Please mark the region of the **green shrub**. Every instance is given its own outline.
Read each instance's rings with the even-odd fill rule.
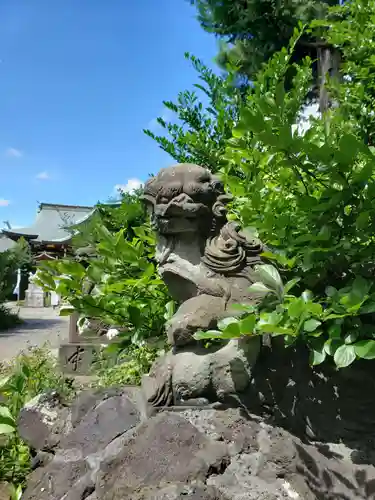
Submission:
[[[276,268],[269,265],[258,269],[257,289],[269,293],[262,307],[249,311],[242,320],[228,319],[220,324],[217,332],[199,332],[197,337],[230,337],[259,334],[285,335],[286,346],[300,341],[310,348],[312,364],[318,364],[326,359],[333,360],[338,368],[345,367],[357,359],[375,359],[375,332],[373,317],[375,310],[375,288],[373,282],[375,263],[374,223],[375,219],[375,150],[372,144],[375,77],[375,29],[372,20],[375,14],[375,2],[357,0],[333,11],[335,21],[329,22],[330,30],[322,32],[342,51],[344,63],[341,69],[348,77],[340,81],[331,79],[327,85],[336,105],[322,116],[314,119],[305,133],[299,131],[295,124],[312,82],[311,60],[307,58],[299,65],[291,64],[294,47],[301,33],[297,30],[288,48],[274,55],[255,80],[253,92],[242,108],[238,122],[227,145],[225,156],[227,163],[222,172],[225,182],[235,197],[232,216],[259,236],[271,251],[264,255],[274,261],[289,282],[284,286]],[[287,91],[285,80],[291,65],[294,69],[293,87]],[[293,285],[297,295],[289,294]],[[319,23],[319,30],[328,22]],[[344,10],[345,16],[338,16]]]
[[[100,386],[107,387],[129,385],[139,385],[141,381],[142,376],[148,373],[154,360],[164,351],[160,347],[145,344],[138,346],[131,346],[122,351],[115,366],[112,365],[106,360],[105,353],[103,358],[96,367],[95,372],[98,377],[98,382]]]
[[[16,281],[16,274],[18,268],[28,269],[31,262],[31,255],[28,243],[21,238],[16,245],[11,249],[0,253],[0,304],[3,304],[12,294]]]
[[[32,398],[46,390],[56,390],[68,400],[75,394],[75,388],[71,381],[64,378],[57,368],[55,359],[46,348],[34,348],[21,354],[9,363],[0,364],[0,482],[4,481],[15,485],[16,489],[24,484],[27,475],[30,471],[30,449],[20,438],[17,432],[16,423],[21,408]]]
[[[134,222],[139,223],[140,219],[138,209],[131,222],[126,223],[126,208],[130,202],[126,197],[121,206],[111,210],[111,217],[98,214],[91,227],[90,236],[91,252],[89,256],[78,258],[74,256],[56,261],[49,261],[41,264],[38,274],[38,282],[47,291],[55,290],[69,305],[61,309],[61,314],[70,314],[75,310],[83,317],[100,320],[106,325],[121,328],[122,332],[120,336],[123,341],[120,348],[146,339],[163,336],[165,308],[170,300],[166,287],[157,272],[155,258],[155,238],[147,222],[140,226],[134,226]],[[125,227],[118,229],[122,217]]]
[[[22,321],[17,314],[9,310],[5,305],[1,304],[0,305],[0,330],[5,330],[16,326],[22,323]]]

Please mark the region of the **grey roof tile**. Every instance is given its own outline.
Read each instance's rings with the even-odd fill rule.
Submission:
[[[61,242],[68,241],[71,237],[71,232],[68,228],[86,220],[91,216],[95,209],[91,207],[61,205],[41,203],[35,222],[31,226],[27,227],[8,230],[3,228],[3,235],[13,237],[23,236],[31,238],[33,241],[56,242]]]

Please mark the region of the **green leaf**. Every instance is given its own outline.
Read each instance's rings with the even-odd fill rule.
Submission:
[[[241,232],[245,237],[248,241],[252,241],[254,238],[258,238],[258,236],[259,236],[257,231],[256,228],[249,226],[242,229]]]
[[[254,312],[255,312],[256,308],[255,309],[254,305],[246,304],[231,304],[230,307],[232,309],[240,311],[249,313],[250,314]]]
[[[357,339],[359,335],[359,333],[358,331],[354,331],[349,333],[344,337],[344,340],[345,344],[353,344]]]
[[[79,279],[83,278],[84,277],[86,273],[85,268],[83,265],[78,262],[74,261],[63,260],[58,263],[59,269],[61,274],[65,274],[72,277]]]
[[[362,212],[357,218],[355,224],[359,230],[364,229],[367,227],[369,219],[370,213],[371,212]]]
[[[346,313],[339,314],[333,313],[325,317],[325,320],[336,319],[344,318],[348,316],[348,314]]]
[[[141,320],[141,312],[139,308],[135,305],[129,305],[128,307],[128,311],[130,322],[135,326],[133,327],[137,328],[140,326]]]
[[[16,431],[16,424],[13,417],[10,412],[9,408],[1,405],[0,408],[0,435],[4,434],[8,434],[12,433]]]
[[[261,265],[255,267],[256,272],[260,279],[260,281],[273,290],[277,291],[279,294],[283,289],[283,285],[281,277],[279,273],[275,267],[269,264]]]
[[[1,417],[0,418],[0,435],[5,435],[14,433],[16,430],[15,426],[11,425],[12,424],[3,423]]]
[[[314,332],[321,324],[321,322],[315,319],[311,318],[304,323],[303,328],[306,332]]]
[[[309,333],[309,337],[314,337],[316,338],[321,337],[322,333],[323,335],[323,330],[319,330],[319,329]]]
[[[291,346],[295,344],[297,337],[298,336],[286,335],[285,334],[283,341],[284,339],[284,344],[285,348],[291,347]]]
[[[140,255],[138,249],[132,244],[131,244],[122,237],[122,238],[118,239],[117,243],[116,244],[116,252],[119,258],[121,258],[124,262],[133,263],[138,261],[140,257]]]
[[[326,353],[324,350],[320,351],[319,351],[312,349],[310,352],[309,361],[311,366],[316,366],[324,362],[324,361],[326,357]]]
[[[0,418],[6,418],[14,422],[14,420],[10,411],[8,407],[3,405],[0,405]]]
[[[39,272],[35,281],[36,282],[43,288],[49,291],[54,290],[55,290],[56,286],[56,283],[52,275],[45,271],[41,272]]]
[[[226,317],[228,318],[224,318],[218,321],[218,327],[220,330],[224,330],[229,325],[235,323],[239,323],[239,319],[235,317]]]
[[[374,359],[375,357],[375,340],[368,339],[370,340],[363,340],[356,343],[354,345],[355,352],[358,357],[364,359]]]
[[[365,305],[361,306],[360,310],[359,311],[360,314],[366,314],[375,313],[375,302],[367,303],[366,301]]]
[[[333,357],[336,351],[336,350],[344,344],[343,340],[339,338],[331,338],[326,341],[324,345],[324,349],[327,354]]]
[[[98,266],[95,262],[92,262],[87,269],[87,276],[95,283],[100,283],[102,279],[104,273],[102,268]]]
[[[313,299],[313,295],[311,291],[309,290],[305,290],[302,294],[301,296],[304,302],[306,303],[312,300]]]
[[[354,294],[362,299],[367,295],[371,287],[372,283],[369,281],[359,276],[354,281],[352,287],[352,291]]]
[[[265,121],[262,113],[260,112],[252,111],[248,108],[243,108],[241,115],[241,119],[240,123],[242,123],[249,131],[253,131],[259,133],[266,129],[268,126]]]
[[[294,299],[288,306],[288,313],[291,318],[299,318],[301,315],[306,309],[306,305],[304,301],[300,298],[296,299]]]
[[[333,323],[335,324],[330,325],[328,329],[328,333],[330,338],[341,338],[341,331],[342,325],[338,323]]]
[[[0,391],[5,390],[8,384],[11,379],[11,378],[10,374],[9,376],[3,377],[0,380]]]
[[[359,152],[364,150],[364,145],[362,141],[356,138],[353,134],[349,133],[344,133],[340,138],[338,145],[339,148],[336,154],[339,162],[347,165],[351,164],[358,154]]]
[[[368,298],[368,293],[371,287],[371,283],[367,280],[361,277],[357,277],[354,281],[348,293],[341,294],[340,303],[349,313],[354,313],[358,311],[362,305],[364,301]]]
[[[295,335],[295,331],[293,329],[289,328],[282,327],[278,325],[270,324],[262,324],[256,327],[262,332],[265,333],[270,333],[276,335],[289,335],[293,336]]]
[[[256,317],[255,314],[251,314],[240,320],[240,324],[239,325],[240,329],[240,333],[244,335],[251,335],[255,332],[254,331],[256,321]]]
[[[213,330],[209,330],[207,331],[198,331],[193,335],[194,339],[199,340],[214,339],[218,338],[222,338],[222,333],[221,331]]]
[[[238,337],[239,335],[238,334],[239,330],[238,328],[238,332],[234,334],[233,335],[231,331],[216,331],[218,330],[200,331],[196,332],[193,336],[195,340],[202,340],[217,339],[228,340],[233,339]]]
[[[28,362],[23,362],[21,366],[21,370],[23,374],[26,378],[29,378],[31,375],[31,371],[30,366],[26,363]]]
[[[175,304],[173,300],[170,300],[165,306],[165,310],[164,319],[167,321],[172,318],[173,314],[174,316],[175,308]]]
[[[339,368],[343,368],[349,366],[356,358],[356,353],[355,349],[353,345],[350,345],[344,344],[337,349],[334,355],[334,361],[337,367]]]
[[[64,305],[60,307],[59,315],[62,316],[68,316],[74,313],[75,312],[75,308],[73,306],[69,305]]]
[[[95,227],[96,230],[99,236],[104,240],[109,243],[114,244],[114,239],[112,233],[102,224],[97,224]]]
[[[280,253],[274,253],[267,251],[261,253],[261,257],[263,257],[270,260],[274,260],[279,263],[284,267],[292,268],[294,266],[295,262],[295,258],[289,259],[284,255]],[[288,174],[289,176],[289,172],[288,170]]]
[[[284,293],[287,294],[291,289],[295,287],[295,285],[302,279],[300,278],[295,278],[287,282],[284,288]]]
[[[312,302],[310,302],[306,304],[307,309],[312,315],[319,316],[323,313],[323,308],[321,304]]]
[[[266,294],[272,292],[272,290],[260,282],[256,282],[250,286],[248,290],[253,293],[262,293]]]
[[[278,107],[282,107],[283,103],[284,104],[285,95],[285,91],[284,82],[280,80],[276,86],[275,93],[275,100]]]
[[[329,227],[327,226],[323,226],[320,230],[317,236],[317,240],[322,241],[326,241],[330,240],[331,236],[331,232]]]
[[[337,289],[331,286],[328,286],[325,291],[325,292],[328,297],[332,297],[337,293]]]
[[[10,495],[10,500],[21,500],[23,492],[22,487],[23,486],[19,485],[17,487],[13,484],[9,484]]]
[[[222,330],[222,334],[223,338],[236,338],[241,336],[240,323],[238,322],[233,322],[231,323],[230,323]]]

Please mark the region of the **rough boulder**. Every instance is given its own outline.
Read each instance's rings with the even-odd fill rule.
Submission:
[[[57,409],[66,422],[53,427],[62,429],[62,434],[52,440],[55,447],[36,451],[48,453],[50,459],[37,461],[23,496],[24,500],[173,500],[188,498],[192,500],[311,500],[316,499],[333,500],[364,499],[375,498],[375,467],[370,464],[358,465],[351,461],[351,451],[343,445],[331,445],[314,442],[306,443],[287,431],[239,408],[215,409],[211,407],[174,407],[159,411],[149,418],[136,389],[126,388],[122,390],[83,392],[70,408],[65,407]],[[35,427],[38,423],[38,413],[27,406]],[[25,435],[22,429],[28,418],[20,418],[20,431]],[[29,439],[32,445],[46,441]],[[41,411],[39,419],[46,419]]]

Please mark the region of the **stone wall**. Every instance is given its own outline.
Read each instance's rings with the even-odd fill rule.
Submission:
[[[340,370],[327,362],[321,367],[309,367],[308,351],[302,346],[298,348],[285,348],[277,342],[273,342],[272,350],[264,347],[254,369],[251,386],[244,399],[244,404],[252,411],[306,439],[333,442],[341,442],[358,449],[358,456],[371,454],[375,460],[375,433],[371,430],[375,428],[375,372],[371,361],[358,361],[351,366]]]

